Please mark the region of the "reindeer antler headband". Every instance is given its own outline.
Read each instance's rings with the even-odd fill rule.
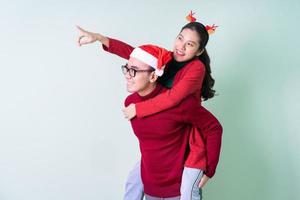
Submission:
[[[214,23],[213,25],[206,25],[205,27],[209,35],[213,34],[218,26],[217,27]],[[195,12],[194,14],[191,10],[190,12],[186,17],[186,19],[190,22],[196,22],[196,18],[194,16]]]

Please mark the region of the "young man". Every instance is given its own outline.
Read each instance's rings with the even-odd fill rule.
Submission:
[[[222,128],[219,122],[213,115],[200,105],[199,100],[194,96],[188,96],[177,106],[147,117],[141,118],[135,118],[131,120],[133,130],[139,141],[141,154],[141,158],[140,171],[145,194],[147,200],[158,199],[164,199],[175,200],[180,199],[180,188],[182,181],[182,176],[184,167],[184,163],[187,156],[189,139],[189,134],[193,128],[192,126],[196,126],[203,133],[205,140],[218,140],[217,144],[221,144],[221,138]],[[127,91],[133,93],[125,99],[125,107],[132,103],[137,103],[152,98],[166,90],[156,82],[159,75],[163,73],[163,65],[167,63],[170,59],[170,52],[158,47],[150,45],[146,45],[136,48],[131,54],[127,65],[121,66],[126,80]],[[215,153],[219,155],[219,145]],[[203,156],[204,161],[205,163],[205,156]],[[203,150],[205,148],[203,142]]]

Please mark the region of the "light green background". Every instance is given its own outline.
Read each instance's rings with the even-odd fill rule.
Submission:
[[[224,131],[221,157],[216,175],[205,187],[204,196],[206,200],[284,200],[295,200],[300,198],[299,170],[300,166],[299,152],[300,140],[300,103],[299,36],[300,2],[295,0],[283,1],[276,0],[232,1],[207,1],[201,0],[179,1],[163,0],[141,1],[137,0],[125,1],[88,1],[13,0],[9,2],[1,0],[0,5],[0,160],[0,200],[91,200],[102,199],[117,200],[122,198],[124,183],[128,172],[139,157],[137,142],[127,121],[123,119],[122,113],[123,101],[126,96],[124,81],[119,68],[125,61],[102,51],[98,44],[80,48],[76,46],[76,23],[89,30],[98,32],[127,41],[131,44],[155,43],[170,48],[179,30],[186,22],[184,18],[192,8],[198,20],[206,24],[216,23],[219,27],[210,40],[207,48],[212,60],[212,69],[216,82],[215,88],[219,96],[203,104],[216,115],[224,127]]]

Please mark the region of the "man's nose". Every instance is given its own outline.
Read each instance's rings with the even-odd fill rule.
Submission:
[[[126,79],[131,79],[132,78],[129,73],[129,71],[127,71],[124,75]]]

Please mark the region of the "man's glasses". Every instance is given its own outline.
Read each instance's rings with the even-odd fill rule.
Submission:
[[[132,68],[128,68],[128,64],[124,65],[121,66],[122,72],[125,76],[126,72],[127,74],[128,72],[131,77],[135,77],[137,72],[153,72],[154,70],[155,69],[143,70],[139,70]]]

